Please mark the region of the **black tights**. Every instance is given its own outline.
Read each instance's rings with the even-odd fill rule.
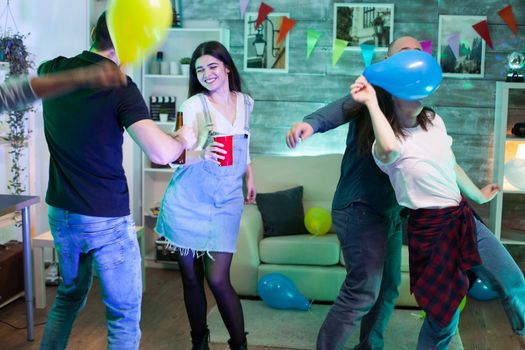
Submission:
[[[215,298],[219,311],[231,338],[232,344],[240,344],[244,341],[245,335],[243,313],[239,298],[236,293],[231,284],[229,275],[232,257],[232,253],[225,253],[211,252],[212,259],[206,254],[198,258],[194,258],[192,252],[187,255],[183,256],[177,253],[182,278],[185,304],[190,326],[193,334],[198,335],[202,335],[206,332],[207,326],[206,316],[207,312],[207,304],[204,286],[204,275]]]

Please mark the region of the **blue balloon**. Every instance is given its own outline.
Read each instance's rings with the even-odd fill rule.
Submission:
[[[494,299],[496,299],[498,296],[497,292],[494,291],[487,287],[480,279],[476,279],[476,280],[473,285],[470,289],[468,293],[471,297],[477,300],[482,301],[486,301]]]
[[[274,308],[281,309],[291,309],[308,310],[310,306],[310,302],[301,294],[290,279],[284,275],[279,273],[271,273],[264,276],[259,280],[257,289],[259,295],[267,305]]]
[[[439,86],[442,80],[442,71],[440,66],[436,60],[429,54],[425,52],[416,50],[407,50],[395,54],[383,61],[368,66],[363,73],[364,77],[372,84],[381,87],[393,95],[400,99],[407,100],[417,100],[425,98],[434,92]]]

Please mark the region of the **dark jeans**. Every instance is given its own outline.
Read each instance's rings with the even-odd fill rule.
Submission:
[[[401,279],[400,269],[402,237],[401,221],[398,215],[387,217],[379,215],[369,207],[359,202],[355,202],[343,210],[333,210],[332,215],[334,226],[341,244],[346,266],[347,274],[341,289],[320,330],[317,340],[317,349],[324,350],[342,349],[346,341],[357,324],[361,321],[360,342],[354,349],[382,349],[384,344],[383,334],[394,307]]]

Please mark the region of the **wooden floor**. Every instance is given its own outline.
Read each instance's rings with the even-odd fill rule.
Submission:
[[[147,269],[148,292],[143,296],[142,321],[142,334],[141,349],[152,350],[175,349],[190,350],[189,328],[185,313],[179,272],[174,270]],[[504,350],[525,349],[519,345],[517,337],[513,336],[501,306],[497,301],[481,302],[469,299],[461,317],[460,331],[465,350]],[[0,350],[28,350],[37,349],[42,335],[48,310],[35,310],[35,342],[26,342],[25,317],[25,306],[23,300],[20,299],[0,309]],[[105,349],[106,341],[106,334],[104,326],[104,309],[100,299],[97,281],[95,282],[86,307],[77,319],[70,340],[68,349],[77,350],[92,350]],[[47,287],[48,309],[53,300],[56,287]],[[215,304],[208,290],[209,309]],[[224,350],[227,346],[213,346],[213,350]],[[251,350],[271,350],[268,348],[250,347]]]

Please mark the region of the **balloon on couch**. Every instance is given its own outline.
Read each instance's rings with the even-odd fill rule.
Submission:
[[[439,86],[442,80],[442,70],[436,59],[426,52],[415,50],[408,50],[397,53],[382,61],[368,66],[363,73],[364,77],[372,84],[381,87],[393,95],[400,99],[407,100],[417,100],[425,98],[434,92]]]
[[[172,22],[172,8],[170,0],[109,0],[107,11],[107,21],[109,32],[121,64],[129,64],[140,60],[146,55],[151,52],[162,43],[167,35]]]
[[[498,294],[494,291],[487,287],[480,279],[476,279],[476,280],[473,285],[470,289],[468,293],[471,297],[477,300],[482,301],[486,301],[494,299],[498,297]]]
[[[271,307],[279,309],[291,309],[308,310],[310,306],[310,302],[302,295],[291,280],[283,274],[277,273],[272,273],[265,275],[259,280],[257,288],[258,293],[265,303]]]
[[[306,213],[304,220],[304,224],[308,232],[314,235],[318,236],[326,234],[330,229],[332,225],[331,217],[329,212],[322,208],[314,207],[309,209]]]

